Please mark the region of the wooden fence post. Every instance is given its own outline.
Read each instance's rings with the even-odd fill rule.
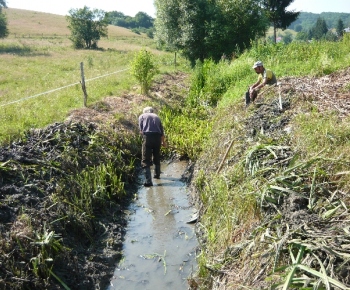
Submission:
[[[83,62],[80,63],[81,73],[81,84],[84,95],[84,105],[86,108],[87,104],[87,95],[85,83],[84,73]]]

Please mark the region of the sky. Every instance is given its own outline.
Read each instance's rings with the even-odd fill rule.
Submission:
[[[85,5],[91,9],[100,9],[107,12],[112,11],[116,11],[124,13],[125,15],[134,17],[139,12],[143,12],[154,18],[156,15],[156,11],[154,5],[154,0],[6,0],[7,6],[11,8],[15,8],[42,12],[46,12],[61,15],[67,15],[69,10],[72,8],[83,8]],[[341,12],[350,13],[350,0],[294,0],[294,2],[289,6],[287,10],[292,10],[304,12],[310,12],[318,14],[322,12]]]

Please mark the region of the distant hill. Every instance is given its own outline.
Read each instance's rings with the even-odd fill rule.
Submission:
[[[8,22],[8,26],[10,33],[10,37],[25,35],[29,35],[36,36],[40,35],[47,36],[66,36],[70,34],[70,30],[67,28],[68,24],[65,16],[58,15],[49,13],[39,12],[28,10],[19,9],[11,8],[7,8],[2,10],[6,14]],[[137,37],[139,36],[128,29],[112,25],[108,25],[108,37],[121,37],[128,36]]]
[[[327,26],[329,29],[336,28],[337,24],[340,18],[343,22],[345,27],[350,27],[350,13],[345,13],[327,12],[323,12],[319,14],[312,13],[306,12],[301,12],[297,20],[292,23],[288,28],[291,29],[296,30],[296,25],[301,25],[302,29],[302,30],[306,31],[310,29],[314,26],[316,22],[319,17],[323,18],[326,22]]]

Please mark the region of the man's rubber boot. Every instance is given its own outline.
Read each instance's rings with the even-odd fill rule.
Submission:
[[[251,102],[250,97],[249,89],[245,94],[245,103],[246,107],[249,106],[250,102]]]
[[[154,176],[153,177],[157,179],[160,179],[160,173],[161,173],[160,169],[160,165],[155,165]]]
[[[147,187],[153,186],[152,180],[150,167],[145,167],[144,169],[145,179],[144,186]]]

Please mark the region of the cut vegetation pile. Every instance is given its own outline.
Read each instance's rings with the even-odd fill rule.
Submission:
[[[192,282],[199,287],[204,284],[211,289],[350,289],[350,249],[349,178],[350,153],[345,149],[350,137],[349,123],[350,103],[350,68],[323,77],[315,78],[280,78],[281,86],[267,90],[245,111],[243,102],[225,110],[222,118],[231,120],[232,133],[223,133],[218,126],[210,144],[211,149],[204,152],[194,170],[194,188],[202,214],[197,227],[201,240],[202,249],[200,277],[206,277]]]

